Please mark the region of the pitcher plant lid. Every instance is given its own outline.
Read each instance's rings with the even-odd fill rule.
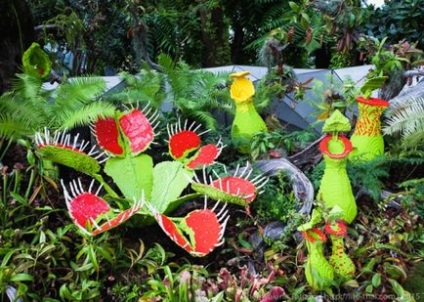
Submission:
[[[358,102],[364,104],[380,107],[389,107],[390,103],[385,100],[378,98],[372,98],[374,97],[367,98],[362,96],[358,96],[357,99]]]

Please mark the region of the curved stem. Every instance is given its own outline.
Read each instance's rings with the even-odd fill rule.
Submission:
[[[94,179],[101,183],[109,195],[114,198],[119,198],[119,195],[104,181],[103,177],[99,174],[95,174],[94,176],[93,174]]]

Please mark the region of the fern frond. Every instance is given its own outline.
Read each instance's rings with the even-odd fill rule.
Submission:
[[[67,113],[63,118],[63,122],[60,129],[68,129],[72,128],[76,126],[80,126],[87,125],[95,121],[99,117],[109,117],[114,116],[116,109],[114,105],[107,102],[97,101],[82,107],[78,110],[71,112]]]
[[[39,96],[35,99],[26,98],[21,94],[22,90],[17,91],[10,91],[4,94],[0,98],[0,111],[9,121],[13,119],[15,123],[19,123],[23,127],[27,128],[27,133],[36,130],[41,125],[47,125],[53,121],[49,113],[49,108],[51,104]]]
[[[152,70],[143,70],[137,75],[132,75],[128,73],[121,73],[120,75],[126,84],[126,88],[122,91],[109,96],[106,98],[109,100],[117,101],[121,103],[132,103],[151,104],[154,108],[159,109],[165,99],[165,92],[162,75]]]
[[[0,137],[2,137],[8,139],[14,139],[28,135],[32,134],[32,133],[26,125],[21,121],[15,117],[10,115],[0,114]]]
[[[402,141],[402,147],[406,149],[409,148],[416,148],[417,146],[421,146],[423,141],[424,141],[424,124],[422,124],[420,129],[416,132],[404,137]]]
[[[82,104],[86,104],[94,100],[98,97],[105,91],[106,85],[105,81],[99,77],[77,77],[79,78],[74,78],[65,83],[60,85],[57,89],[56,93],[55,102],[56,106],[63,108],[77,106]]]
[[[18,92],[20,97],[29,100],[35,100],[39,98],[43,91],[41,88],[43,83],[40,77],[33,76],[28,74],[17,74],[17,78],[12,82],[12,91]]]
[[[393,107],[390,112],[391,116],[386,120],[386,125],[383,129],[383,134],[389,134],[400,133],[405,138],[414,134],[418,132],[422,132],[424,127],[424,97],[410,98],[408,102],[399,105],[399,109]]]
[[[194,111],[190,111],[187,115],[197,122],[203,125],[205,129],[210,129],[215,130],[217,127],[217,122],[215,118],[212,114],[212,113],[204,111],[197,111],[199,112]]]

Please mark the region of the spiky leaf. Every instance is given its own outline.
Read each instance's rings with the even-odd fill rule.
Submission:
[[[96,174],[98,174],[101,168],[97,160],[80,151],[65,147],[58,146],[54,145],[46,145],[40,147],[37,152],[40,156],[47,160],[70,167],[80,172],[93,176]]]

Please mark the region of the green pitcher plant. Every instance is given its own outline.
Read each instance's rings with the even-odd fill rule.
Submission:
[[[205,167],[214,164],[224,146],[220,140],[214,144],[203,144],[201,137],[206,132],[198,133],[199,125],[179,121],[175,124],[167,126],[168,137],[168,148],[171,159],[155,163],[150,155],[145,152],[153,142],[158,124],[159,114],[147,106],[143,110],[136,108],[117,110],[114,117],[100,117],[92,123],[91,128],[97,144],[90,149],[88,143],[63,132],[51,133],[47,130],[35,134],[37,153],[40,157],[72,168],[94,178],[87,189],[80,180],[74,180],[67,184],[61,181],[70,217],[84,235],[95,236],[121,224],[136,214],[155,219],[167,235],[178,245],[195,256],[204,256],[221,244],[226,224],[229,218],[225,203],[219,210],[220,201],[233,203],[248,207],[268,178],[260,176],[251,179],[251,169],[246,169],[241,173],[220,177],[215,173],[214,179],[206,176]],[[182,217],[168,217],[170,213],[184,202],[204,195],[204,209],[195,210]],[[208,207],[207,196],[218,201],[213,208]],[[115,186],[111,186],[104,178],[104,174],[111,178]],[[180,196],[190,186],[194,192]],[[196,170],[203,171],[203,180],[196,174]],[[110,202],[118,205],[116,209],[111,209]],[[102,198],[100,195],[104,190],[106,194]],[[94,188],[97,181],[98,187],[94,192]],[[120,190],[116,192],[115,185]]]
[[[234,144],[241,153],[250,153],[250,142],[254,135],[262,131],[267,131],[267,126],[262,118],[256,110],[253,100],[253,97],[255,93],[255,89],[253,83],[248,77],[250,71],[242,71],[230,75],[233,80],[230,90],[230,95],[234,102],[236,107],[235,115],[231,129],[231,137]]]
[[[347,233],[347,225],[353,221],[357,214],[357,206],[346,168],[347,159],[353,148],[349,139],[340,133],[347,132],[351,129],[349,121],[339,110],[335,110],[331,116],[327,119],[323,127],[323,132],[328,134],[320,141],[319,148],[323,156],[325,167],[318,193],[316,197],[321,206],[314,209],[309,222],[298,227],[305,240],[308,252],[308,259],[305,266],[305,276],[310,286],[316,290],[323,290],[328,292],[336,277],[345,280],[353,278],[356,269],[352,260],[344,250],[344,238]],[[327,258],[324,252],[324,244],[327,240],[326,234],[331,238],[331,255]],[[323,231],[319,228],[323,225]]]

